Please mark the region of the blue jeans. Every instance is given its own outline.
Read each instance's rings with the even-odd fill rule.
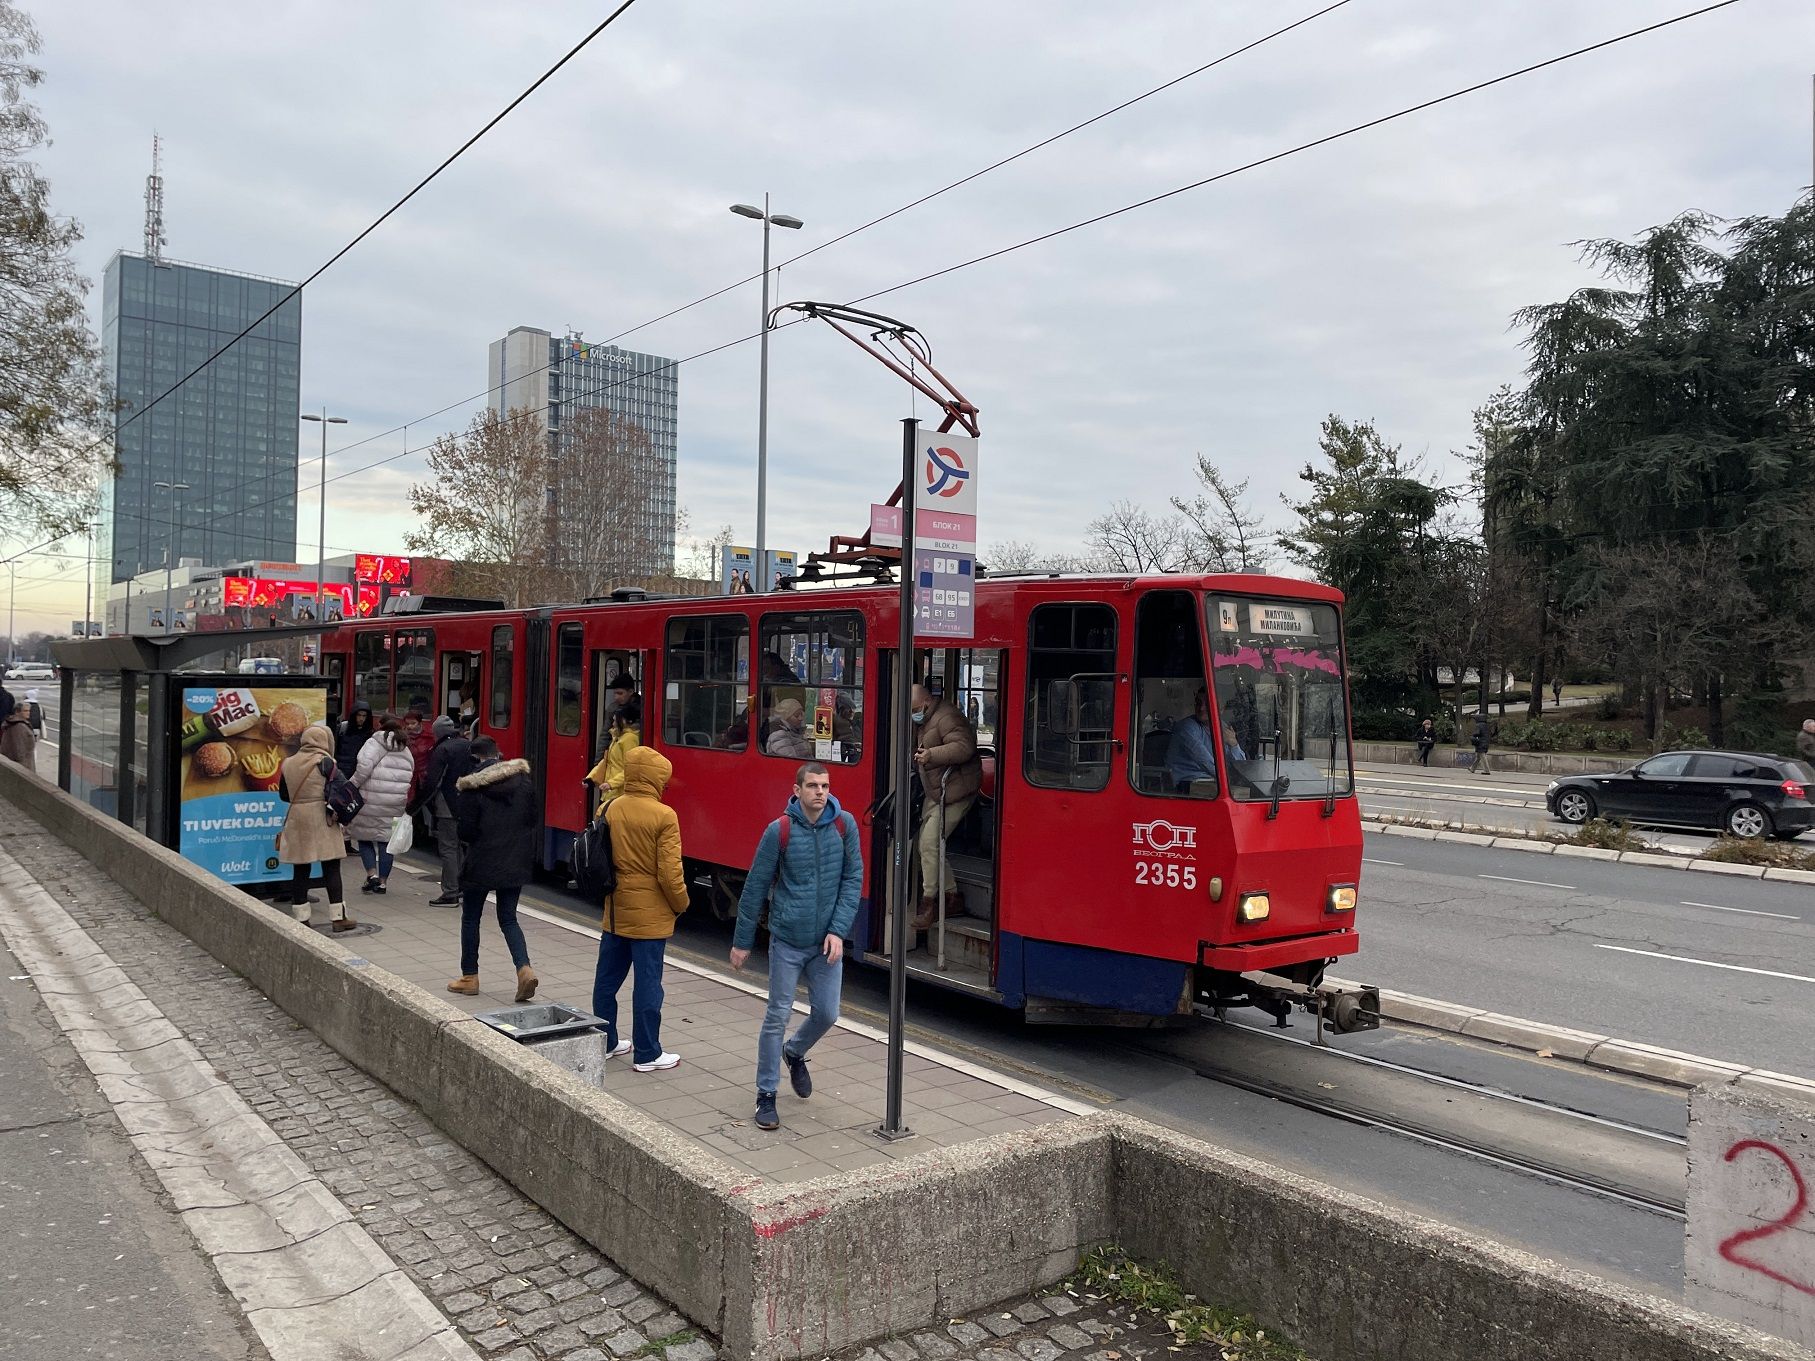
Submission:
[[[368,877],[375,875],[381,880],[387,880],[393,868],[393,857],[388,850],[388,842],[359,841],[357,845],[361,860]]]
[[[802,1057],[838,1020],[843,963],[828,963],[822,948],[798,948],[771,937],[769,944],[769,1001],[759,1037],[756,1090],[772,1094],[777,1091],[783,1052]],[[795,995],[804,974],[811,1012],[784,1045],[784,1038]]]
[[[461,941],[461,975],[476,975],[478,971],[479,934],[488,892],[495,892],[498,922],[515,967],[521,968],[530,963],[525,938],[517,919],[517,909],[520,892],[519,886],[492,890],[469,888],[462,892]]]
[[[593,1013],[603,1019],[608,1050],[614,1050],[619,1042],[617,995],[626,977],[634,970],[632,1009],[632,1062],[651,1063],[663,1053],[660,1040],[661,1010],[665,995],[662,980],[666,939],[635,939],[607,932],[601,937],[595,975],[592,1003]]]

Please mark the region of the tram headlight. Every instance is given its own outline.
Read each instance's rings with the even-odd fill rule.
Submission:
[[[1329,887],[1326,902],[1326,911],[1330,913],[1352,913],[1355,909],[1358,895],[1356,886],[1351,884],[1339,884]]]
[[[1242,895],[1238,900],[1236,913],[1238,920],[1243,923],[1253,923],[1267,919],[1270,914],[1270,895],[1266,892],[1250,892]]]

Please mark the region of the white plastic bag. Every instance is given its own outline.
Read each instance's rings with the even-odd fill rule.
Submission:
[[[405,815],[394,818],[391,832],[387,845],[387,852],[394,857],[407,853],[413,847],[413,827],[411,818]]]

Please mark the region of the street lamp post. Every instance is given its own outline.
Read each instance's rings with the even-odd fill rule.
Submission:
[[[763,266],[761,291],[758,462],[755,564],[759,591],[767,591],[769,583],[766,556],[766,446],[768,386],[770,247],[770,225],[799,230],[804,225],[801,219],[785,214],[771,214],[769,194],[765,193],[762,210],[746,204],[733,204],[730,209],[734,214],[761,221],[763,225]]]
[[[328,416],[325,405],[320,414],[302,414],[300,420],[321,423],[321,449],[319,475],[320,505],[319,509],[317,593],[315,614],[317,622],[321,621],[325,613],[323,605],[325,568],[325,492],[328,426],[332,424],[346,424],[346,418]]]
[[[165,607],[163,613],[164,632],[173,632],[172,601],[172,579],[174,538],[176,526],[174,499],[174,491],[190,489],[188,483],[161,481],[153,482],[153,489],[166,492],[170,494],[170,513],[164,554],[166,573]]]

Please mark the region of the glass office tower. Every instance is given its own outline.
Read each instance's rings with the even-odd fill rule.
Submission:
[[[110,260],[104,279],[102,337],[107,370],[120,405],[115,418],[118,473],[102,490],[101,587],[184,557],[212,565],[247,560],[295,560],[296,538],[301,299],[296,295],[179,390],[146,410],[147,405],[202,364],[293,288],[283,281],[168,261],[155,264],[123,251]],[[188,485],[176,492],[156,488],[159,482]]]

